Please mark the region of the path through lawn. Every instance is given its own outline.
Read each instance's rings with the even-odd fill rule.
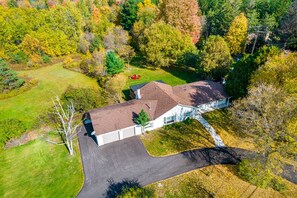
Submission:
[[[28,127],[29,128],[33,126],[35,121],[39,114],[41,114],[48,109],[51,105],[51,98],[56,95],[61,96],[66,89],[69,85],[73,85],[75,87],[98,87],[95,79],[92,79],[82,74],[64,69],[60,63],[55,65],[46,67],[35,70],[25,71],[21,71],[19,75],[26,75],[31,78],[36,79],[40,82],[38,85],[32,89],[22,94],[8,99],[0,100],[0,120],[11,118],[14,118],[25,122]]]

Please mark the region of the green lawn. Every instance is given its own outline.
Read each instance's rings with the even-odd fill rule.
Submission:
[[[150,155],[155,156],[162,156],[174,154],[184,151],[189,150],[200,148],[210,147],[214,147],[214,142],[211,136],[201,124],[196,120],[192,120],[192,123],[188,124],[183,122],[172,124],[157,130],[146,133],[141,139],[147,150]]]
[[[125,71],[124,74],[128,77],[134,75],[134,74],[141,75],[141,78],[137,80],[129,79],[125,88],[128,90],[129,86],[139,84],[156,80],[161,80],[168,84],[173,86],[192,82],[200,80],[198,75],[194,70],[180,69],[176,68],[158,69],[154,70],[146,68],[133,66],[129,66]]]
[[[241,148],[251,150],[255,150],[255,148],[250,139],[243,137],[239,136],[234,126],[230,117],[230,111],[229,113],[227,109],[223,109],[221,110],[217,110],[210,112],[206,113],[202,115],[212,126],[221,137],[226,146]]]
[[[188,198],[211,197],[227,197],[231,198],[244,197],[244,198],[251,197],[255,198],[278,197],[296,197],[297,190],[297,186],[285,180],[282,180],[288,185],[288,189],[281,193],[270,188],[266,189],[257,188],[257,187],[239,178],[236,174],[236,167],[233,165],[218,165],[214,166],[210,166],[200,169],[199,169],[180,175],[161,181],[149,185],[145,188],[154,189],[156,197],[163,198],[182,198],[186,197]]]
[[[30,90],[17,96],[8,99],[0,100],[0,119],[14,118],[25,122],[29,129],[35,124],[36,118],[50,107],[52,103],[51,98],[55,97],[55,95],[61,96],[68,86],[72,85],[76,87],[98,87],[95,79],[92,79],[82,74],[64,69],[61,64],[57,64],[50,66],[45,67],[35,70],[24,71],[18,72],[22,75],[24,75],[39,81],[38,85]]]
[[[36,140],[25,145],[13,148],[0,152],[0,160],[1,164],[0,169],[0,197],[75,197],[80,190],[83,184],[83,175],[81,161],[77,141],[75,145],[76,156],[70,156],[66,148],[61,145],[53,145],[40,140]]]

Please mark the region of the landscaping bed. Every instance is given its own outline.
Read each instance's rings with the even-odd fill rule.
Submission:
[[[187,150],[191,150],[201,148],[210,147],[214,147],[214,141],[209,133],[198,121],[193,119],[188,122],[183,122],[175,123],[153,131],[147,132],[141,139],[149,154],[153,156],[163,156],[170,155],[182,152]]]

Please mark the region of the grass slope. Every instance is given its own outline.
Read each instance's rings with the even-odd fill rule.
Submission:
[[[187,124],[182,122],[173,124],[151,132],[146,133],[141,139],[147,150],[150,155],[155,156],[162,156],[175,154],[181,152],[188,150],[199,149],[197,148],[214,147],[214,142],[211,136],[207,130],[196,120],[192,120],[191,124]]]
[[[217,110],[210,112],[206,113],[202,115],[212,126],[221,137],[226,146],[232,147],[236,147],[251,150],[255,150],[255,147],[248,138],[242,137],[237,134],[235,130],[236,130],[233,124],[228,111],[227,109],[223,109],[221,110]]]
[[[18,72],[22,75],[24,75],[39,81],[39,84],[35,87],[28,91],[15,97],[2,100],[0,100],[0,119],[14,118],[25,122],[30,129],[34,124],[38,116],[49,108],[52,103],[50,99],[56,95],[61,96],[66,89],[69,85],[73,85],[75,87],[98,87],[96,81],[82,74],[64,69],[61,64],[56,64],[56,65],[45,67],[35,70],[24,71]]]
[[[219,165],[215,166],[211,166],[200,169],[193,171],[180,175],[158,182],[152,184],[147,186],[147,188],[151,188],[155,190],[155,194],[160,198],[167,197],[165,198],[175,197],[181,198],[185,197],[189,198],[208,197],[252,197],[256,198],[277,197],[296,197],[297,191],[297,186],[285,180],[284,181],[288,186],[287,190],[281,193],[274,190],[270,188],[266,189],[257,188],[257,187],[239,178],[236,174],[236,167],[231,165]]]
[[[66,148],[61,145],[53,145],[40,140],[36,140],[25,145],[5,150],[0,153],[0,174],[1,178],[0,187],[0,197],[75,197],[80,190],[83,184],[83,175],[81,161],[77,141],[75,145],[76,156],[70,156]]]

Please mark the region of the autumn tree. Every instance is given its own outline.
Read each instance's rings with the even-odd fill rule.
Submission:
[[[272,182],[272,178],[271,174],[280,173],[282,170],[281,163],[283,158],[295,159],[297,152],[297,121],[296,117],[297,107],[297,91],[296,87],[297,79],[297,71],[296,67],[297,59],[297,54],[292,53],[288,55],[280,54],[272,57],[257,71],[253,75],[247,97],[235,102],[232,108],[232,117],[238,133],[251,138],[255,144],[258,152],[261,154],[261,159],[248,161],[243,167],[245,171],[257,171],[255,178],[247,177],[249,179],[259,185],[265,185]],[[259,169],[259,160],[261,165]]]
[[[123,98],[123,92],[122,92],[126,84],[127,80],[127,76],[126,76],[122,73],[118,74],[117,74],[111,77],[106,79],[106,80],[102,85],[106,92],[107,98],[109,104],[120,103],[124,101]]]
[[[171,65],[171,64],[175,64],[182,55],[188,52],[192,52],[196,50],[195,46],[191,41],[190,36],[184,35],[177,29],[163,22],[154,23],[150,28],[145,30],[144,35],[141,39],[140,48],[141,51],[145,56],[147,63],[151,64],[156,67],[167,67]]]
[[[134,23],[132,33],[133,38],[133,42],[131,43],[136,50],[139,50],[139,37],[140,39],[142,35],[143,36],[144,31],[151,26],[154,22],[157,16],[158,10],[157,6],[154,4],[149,0],[144,0],[144,2],[138,4],[137,21]]]
[[[161,19],[162,19],[168,24],[180,30],[183,34],[187,34],[191,36],[193,43],[197,43],[200,37],[202,27],[201,26],[201,20],[199,16],[197,16],[201,14],[200,11],[197,0],[163,0],[162,4],[160,6],[161,13],[160,14]]]
[[[130,37],[127,31],[125,31],[121,26],[117,26],[108,31],[104,38],[104,44],[105,48],[107,51],[110,50],[116,52],[120,57],[124,58],[129,61],[133,56],[134,52],[133,48],[129,45],[130,43]]]
[[[200,58],[199,64],[200,62],[200,67],[207,73],[209,77],[215,80],[220,80],[225,77],[229,70],[232,63],[232,58],[230,52],[230,50],[227,44],[221,36],[213,36],[213,35],[208,38],[203,46],[202,50],[200,52]]]
[[[240,15],[235,17],[235,18],[231,24],[229,30],[225,36],[225,40],[227,43],[230,49],[231,54],[239,54],[243,52],[245,44],[247,37],[248,25],[248,21],[243,12]]]
[[[10,91],[11,90],[16,89],[20,87],[24,84],[25,81],[22,79],[17,77],[17,73],[13,70],[9,68],[7,64],[4,60],[0,58],[0,93],[5,93]]]
[[[106,57],[106,61],[107,71],[109,74],[114,75],[119,73],[123,71],[125,66],[124,63],[124,61],[113,52],[111,51],[107,53]]]

